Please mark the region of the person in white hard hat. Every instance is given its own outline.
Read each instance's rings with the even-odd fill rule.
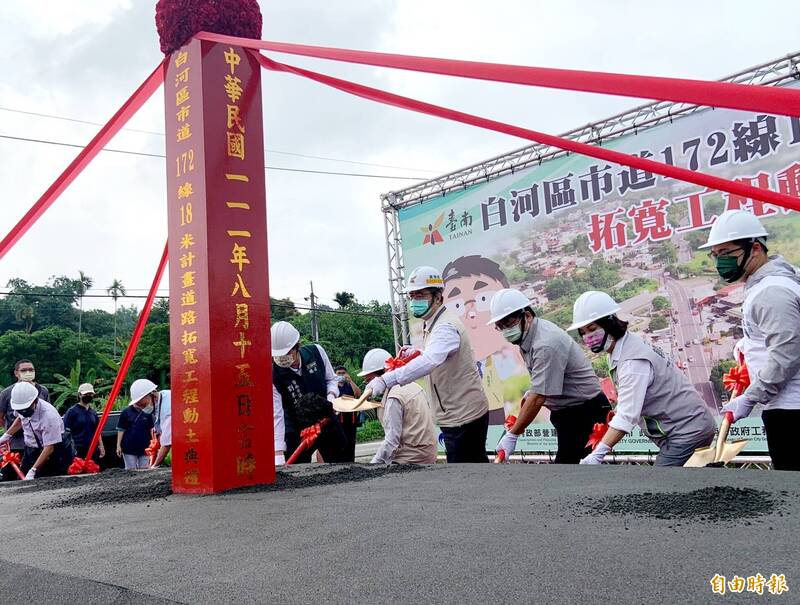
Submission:
[[[301,426],[298,419],[296,407],[301,398],[308,394],[315,394],[332,402],[339,394],[337,378],[325,349],[317,344],[300,346],[300,335],[296,328],[286,321],[280,321],[271,326],[271,340],[273,363],[273,406],[275,414],[275,464],[284,464],[285,453],[291,455],[301,443],[300,433],[307,426]],[[328,422],[323,428],[315,443],[315,447],[320,453],[324,461],[330,463],[347,461],[347,441],[341,426],[331,406]],[[313,449],[306,449],[297,459],[298,463],[310,463]]]
[[[66,474],[68,468],[74,459],[75,451],[70,434],[64,431],[64,424],[56,409],[48,402],[40,398],[39,393],[35,385],[29,382],[18,382],[12,389],[10,403],[12,409],[17,415],[11,426],[0,438],[0,444],[9,442],[13,436],[22,428],[25,447],[21,468],[25,474],[25,480],[31,480],[40,477]]]
[[[606,352],[609,357],[610,373],[617,390],[618,399],[614,416],[604,437],[591,454],[581,460],[581,464],[600,464],[613,447],[638,424],[646,436],[660,448],[655,462],[656,466],[683,466],[696,449],[710,445],[715,435],[715,423],[708,407],[685,375],[659,350],[654,348],[637,335],[628,331],[628,324],[616,316],[621,307],[605,292],[589,291],[582,294],[574,303],[572,324],[567,330],[577,330],[586,346],[594,353]]]
[[[158,468],[162,463],[171,450],[172,440],[171,397],[171,390],[166,389],[151,393],[154,407],[154,425],[153,432],[158,437],[159,445],[159,449],[153,462],[151,463],[150,468]]]
[[[767,241],[768,233],[758,219],[747,210],[724,211],[710,228],[708,242],[700,248],[711,248],[710,254],[722,279],[729,283],[745,281],[745,297],[742,307],[743,351],[751,382],[746,390],[723,407],[722,412],[732,411],[734,422],[748,416],[757,404],[763,405],[762,418],[774,469],[800,471],[800,452],[796,445],[800,422],[800,270],[780,256],[768,256]]]
[[[378,409],[378,417],[384,429],[385,437],[372,460],[372,464],[435,464],[437,456],[436,433],[427,397],[423,389],[417,383],[413,382],[403,386],[396,385],[383,394],[383,407]],[[386,370],[386,362],[392,357],[387,351],[377,348],[367,352],[363,360],[362,369],[358,375],[368,381],[383,375]]]
[[[507,341],[518,346],[526,363],[531,379],[530,389],[526,392],[517,421],[503,436],[497,446],[497,452],[504,451],[506,462],[515,451],[518,438],[535,418],[543,405],[550,411],[550,419],[556,430],[558,445],[555,463],[576,464],[591,452],[587,444],[595,423],[604,423],[611,406],[590,363],[576,342],[562,329],[553,323],[536,316],[530,301],[523,293],[515,289],[501,289],[491,299],[491,318],[488,325],[494,325]]]
[[[150,468],[150,458],[145,452],[151,441],[154,424],[154,403],[157,397],[157,385],[148,379],[138,379],[131,384],[130,393],[130,405],[122,411],[118,419],[117,428],[117,445],[116,450],[117,456],[123,459],[126,470],[138,470]]]
[[[442,431],[448,463],[488,462],[486,447],[489,414],[488,402],[474,360],[473,351],[461,321],[443,305],[443,279],[434,267],[422,266],[413,270],[407,279],[406,290],[410,298],[410,309],[415,318],[424,319],[422,354],[405,365],[372,379],[367,386],[378,397],[396,385],[407,385],[423,377],[427,377],[429,395],[432,403],[435,421]]]
[[[92,440],[95,434],[99,419],[98,414],[92,406],[96,391],[91,383],[83,383],[77,388],[78,401],[67,410],[63,417],[64,427],[70,431],[76,450],[76,456],[80,458],[85,459]],[[104,444],[101,438],[93,455],[94,462],[105,456]]]

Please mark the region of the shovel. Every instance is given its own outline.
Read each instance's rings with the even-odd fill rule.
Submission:
[[[348,396],[341,396],[336,398],[332,403],[333,407],[336,412],[352,412],[361,409],[373,409],[381,406],[380,402],[373,402],[365,403],[372,394],[372,389],[366,389],[363,393],[360,398],[356,399]]]
[[[730,426],[732,424],[733,416],[732,412],[725,412],[719,431],[718,437],[715,445],[697,449],[684,465],[684,467],[721,467],[735,458],[747,444],[748,440],[739,440],[731,442],[726,441]]]

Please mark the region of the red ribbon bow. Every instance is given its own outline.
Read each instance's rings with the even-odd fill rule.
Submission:
[[[737,396],[747,389],[750,384],[749,372],[745,363],[732,368],[722,377],[723,386],[727,390],[734,396]]]
[[[391,357],[386,361],[385,366],[386,370],[389,371],[397,369],[405,365],[417,357],[421,356],[421,351],[417,350],[408,356],[403,358],[397,357]]]
[[[85,473],[89,474],[100,473],[100,468],[92,459],[85,460],[79,457],[75,457],[69,467],[67,473],[70,475],[76,475]]]
[[[145,454],[150,457],[150,465],[154,464],[160,447],[160,442],[158,437],[154,435],[151,440],[150,444],[145,450]]]
[[[0,466],[5,466],[10,464],[21,465],[21,459],[19,453],[9,451],[5,451],[2,455],[2,459],[0,461]]]
[[[595,423],[585,447],[590,447],[593,451],[601,441],[608,430],[610,421],[614,416],[614,411],[609,411],[607,415],[605,423]]]

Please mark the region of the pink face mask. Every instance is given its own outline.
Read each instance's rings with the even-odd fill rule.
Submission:
[[[601,327],[591,332],[587,332],[582,335],[583,342],[591,350],[596,353],[600,352],[606,348],[605,346],[608,341],[606,333]]]

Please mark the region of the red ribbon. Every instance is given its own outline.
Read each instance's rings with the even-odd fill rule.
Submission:
[[[730,392],[734,397],[739,395],[750,386],[750,381],[749,372],[745,363],[732,368],[722,377],[723,387]]]
[[[145,450],[145,454],[150,457],[150,464],[153,465],[154,464],[161,446],[159,439],[156,435],[153,435],[151,441],[149,445]]]
[[[0,459],[0,468],[10,464],[20,480],[24,480],[25,476],[19,467],[21,463],[20,455],[16,452],[11,451],[7,444],[3,444],[2,448],[0,448],[0,452],[2,452],[2,456]]]
[[[605,423],[595,423],[585,447],[588,447],[594,450],[604,437],[608,430],[610,421],[614,416],[614,411],[609,411],[607,415]]]
[[[519,137],[572,152],[631,167],[706,187],[800,211],[800,198],[704,173],[666,164],[648,159],[523,128],[431,104],[300,68],[276,62],[254,51],[250,51],[265,69],[297,75],[321,83],[349,94],[388,105],[398,107]]]
[[[88,450],[86,458],[91,459],[113,405],[119,393],[134,356],[143,332],[148,320],[155,296],[168,262],[168,249],[166,244],[147,297],[144,303],[128,346],[123,356],[120,367],[105,407]]]
[[[405,365],[415,358],[419,357],[423,353],[418,350],[408,356],[403,358],[397,357],[391,357],[386,361],[385,366],[386,370],[389,371],[397,369]]]
[[[85,459],[85,460],[79,457],[75,457],[68,468],[67,475],[76,475],[85,473],[90,474],[100,473],[100,467],[90,458]]]
[[[199,39],[257,49],[344,62],[475,79],[533,86],[693,104],[800,117],[800,91],[785,88],[688,79],[535,67],[390,54],[256,40],[205,32],[194,35]]]
[[[301,438],[301,442],[286,462],[286,466],[295,462],[302,452],[311,446],[316,441],[324,426],[328,424],[330,418],[324,418],[319,422],[301,430],[300,434]]]
[[[166,62],[165,58],[87,145],[12,229],[0,243],[0,257],[1,259],[27,231],[45,212],[82,171],[150,97],[163,81]]]

